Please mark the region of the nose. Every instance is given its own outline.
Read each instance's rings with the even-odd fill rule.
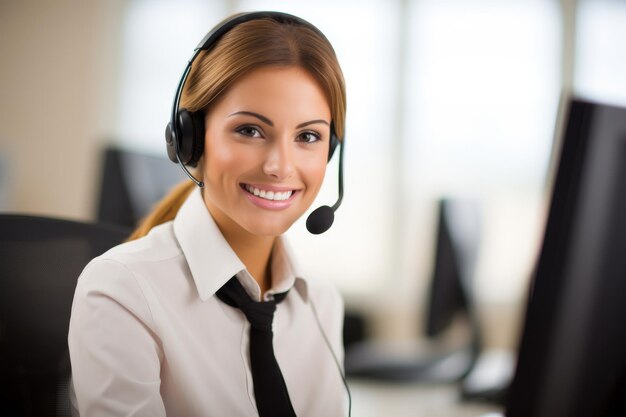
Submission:
[[[294,173],[294,157],[289,140],[283,138],[272,141],[270,145],[263,165],[263,170],[265,174],[278,180],[289,178]]]

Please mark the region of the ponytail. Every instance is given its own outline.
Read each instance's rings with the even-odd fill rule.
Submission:
[[[131,241],[147,235],[151,228],[168,221],[173,220],[183,203],[196,186],[192,181],[185,181],[173,187],[170,191],[162,200],[157,203],[150,213],[143,218],[138,226],[126,240]]]

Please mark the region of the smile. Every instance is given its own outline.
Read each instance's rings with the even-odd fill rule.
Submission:
[[[242,184],[242,188],[243,188],[249,193],[257,197],[270,201],[285,201],[289,199],[295,191],[293,190],[284,191],[280,191],[266,190],[258,188],[248,184]]]

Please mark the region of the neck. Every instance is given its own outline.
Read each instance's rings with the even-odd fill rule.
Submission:
[[[224,236],[230,245],[252,276],[257,282],[261,290],[261,296],[271,288],[272,281],[271,277],[270,260],[275,238],[271,237],[236,234],[223,231]]]
[[[222,234],[233,250],[246,267],[248,271],[257,282],[261,290],[261,298],[271,287],[272,282],[271,277],[270,260],[272,251],[276,237],[272,236],[260,236],[251,234],[217,209],[208,205],[209,210]]]

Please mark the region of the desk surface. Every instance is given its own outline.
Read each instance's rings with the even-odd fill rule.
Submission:
[[[357,379],[348,379],[352,395],[352,416],[357,417],[469,417],[480,417],[490,413],[502,412],[501,408],[493,405],[478,403],[460,402],[457,386],[451,385],[397,384],[385,384],[378,382],[373,382]]]

